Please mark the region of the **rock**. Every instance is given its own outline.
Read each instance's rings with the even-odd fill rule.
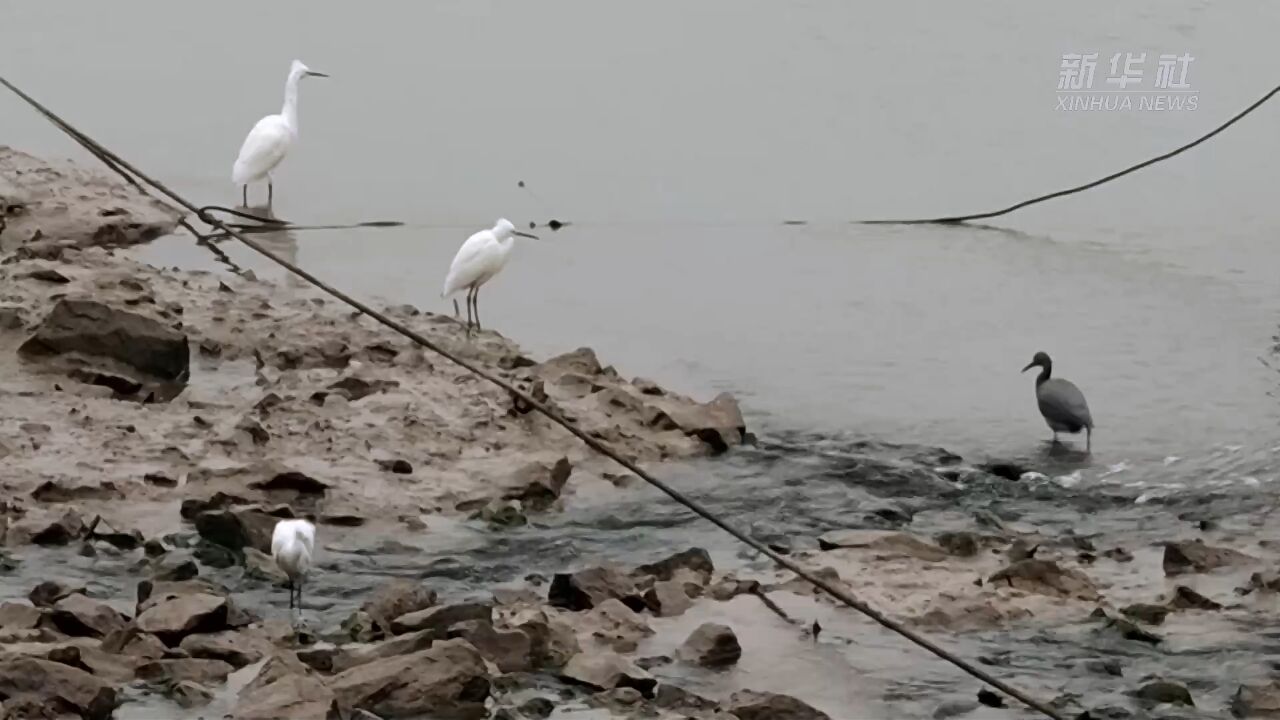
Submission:
[[[551,358],[536,366],[536,372],[542,376],[549,379],[560,375],[566,372],[573,372],[581,375],[592,376],[599,375],[602,369],[598,359],[592,349],[584,347]]]
[[[509,624],[524,632],[531,640],[530,658],[535,669],[560,669],[581,650],[576,634],[570,625],[560,620],[551,618],[541,608],[526,611],[508,619]]]
[[[1121,612],[1128,617],[1153,625],[1161,625],[1170,611],[1166,606],[1139,603],[1130,605],[1121,609]]]
[[[267,582],[273,585],[282,585],[288,582],[288,576],[276,563],[271,556],[252,547],[247,546],[242,549],[245,576]]]
[[[1192,609],[1203,610],[1222,610],[1223,605],[1204,596],[1186,586],[1177,586],[1171,599],[1168,604],[1171,609],[1180,610]]]
[[[369,599],[362,604],[361,608],[383,632],[390,633],[392,620],[402,616],[432,607],[437,603],[437,592],[422,585],[402,579],[393,579],[378,587]]]
[[[786,695],[745,690],[733,694],[725,704],[727,710],[741,720],[831,720],[829,716],[797,699]]]
[[[213,698],[212,692],[198,683],[188,680],[183,680],[173,685],[168,694],[179,706],[188,709],[202,707],[210,703]]]
[[[1090,579],[1078,570],[1061,568],[1055,561],[1029,559],[1017,562],[993,574],[987,582],[995,584],[1004,585],[1029,592],[1055,597],[1068,597],[1083,600],[1097,600],[1099,596]]]
[[[934,537],[939,546],[952,556],[969,558],[977,555],[982,544],[980,537],[972,532],[961,531],[957,532],[943,532]]]
[[[387,380],[367,380],[353,376],[347,376],[330,385],[329,389],[335,394],[345,398],[350,402],[354,402],[376,393],[399,387],[399,382]]]
[[[118,499],[124,496],[110,480],[99,485],[84,485],[68,486],[60,481],[49,480],[41,484],[31,493],[31,497],[38,502],[57,503],[65,503],[80,500],[95,500]]]
[[[1240,685],[1232,698],[1230,705],[1232,713],[1237,717],[1246,718],[1280,718],[1280,685],[1274,682],[1267,685]]]
[[[199,569],[196,563],[188,558],[166,558],[153,564],[152,580],[166,582],[179,582],[193,579],[198,576]]]
[[[0,628],[7,630],[28,630],[36,627],[45,615],[40,609],[18,602],[5,602],[0,604]]]
[[[478,517],[494,526],[501,527],[519,527],[527,524],[528,522],[520,502],[515,500],[507,500],[495,498],[489,502],[480,510]]]
[[[632,581],[616,569],[609,567],[595,567],[569,574],[559,573],[554,576],[550,586],[548,600],[551,605],[574,611],[590,609],[608,599],[618,599],[635,611],[642,611],[645,607],[643,599]]]
[[[876,551],[878,557],[908,557],[923,560],[927,562],[940,562],[948,557],[948,553],[939,547],[906,533],[876,530],[844,530],[825,534],[818,539],[819,549],[826,551],[842,548],[860,548]]]
[[[1148,704],[1170,704],[1194,707],[1195,705],[1189,692],[1183,685],[1168,681],[1158,680],[1146,684],[1133,693],[1135,697]]]
[[[659,406],[679,429],[686,434],[696,437],[708,445],[714,453],[722,453],[743,442],[745,431],[745,424],[736,400],[729,393],[722,393],[709,402],[701,405],[679,402],[668,402]]]
[[[77,539],[81,538],[86,532],[86,528],[80,516],[73,510],[69,510],[59,518],[41,527],[35,528],[30,537],[30,542],[37,545],[46,546],[64,546]]]
[[[74,588],[63,584],[57,581],[43,581],[32,589],[28,596],[33,605],[40,607],[51,607],[64,598],[72,594],[85,592],[83,587]]]
[[[154,660],[138,666],[136,672],[138,679],[148,682],[167,685],[186,680],[208,685],[220,685],[225,683],[227,677],[234,669],[231,665],[220,660],[188,658]]]
[[[633,575],[644,576],[651,576],[660,581],[672,581],[680,570],[688,570],[698,576],[702,585],[706,585],[710,580],[714,572],[714,566],[709,554],[705,549],[694,547],[675,554],[654,563],[642,565],[636,568]]]
[[[1163,567],[1166,577],[1186,573],[1201,573],[1224,567],[1256,561],[1257,559],[1232,549],[1209,546],[1198,539],[1190,542],[1172,542],[1165,545],[1163,560]]]
[[[358,666],[332,677],[328,683],[340,705],[369,711],[383,717],[431,716],[461,720],[486,718],[488,714],[485,705],[490,693],[490,681],[482,655],[463,640],[444,640],[425,650],[408,655],[384,659]]]
[[[63,298],[37,328],[35,334],[19,348],[19,352],[28,356],[57,355],[68,353],[108,358],[159,379],[169,381],[185,380],[189,372],[189,350],[186,336],[164,324],[145,316],[122,310],[91,300],[76,300]]]
[[[237,669],[257,662],[270,653],[273,648],[271,643],[266,637],[243,631],[224,631],[215,633],[187,635],[179,644],[179,648],[193,658],[217,660],[222,661]]]
[[[196,633],[210,633],[225,630],[228,626],[229,604],[226,598],[203,594],[181,596],[161,602],[142,612],[136,619],[135,624],[140,631],[152,634],[171,647],[177,646],[186,636]]]
[[[323,496],[330,486],[329,484],[297,471],[286,471],[276,473],[269,480],[251,483],[250,487],[266,492],[281,491],[286,491],[303,495]]]
[[[334,693],[319,679],[295,658],[284,660],[279,656],[274,656],[260,670],[258,674],[240,693],[231,717],[235,720],[308,720],[339,716]]]
[[[363,611],[355,611],[342,621],[341,630],[346,637],[357,642],[369,642],[391,632],[389,621],[384,629],[379,629],[376,623],[368,613]]]
[[[718,707],[717,703],[701,696],[665,682],[658,686],[655,695],[654,704],[661,708],[690,715],[700,715],[714,710]]]
[[[162,658],[168,649],[162,642],[153,635],[145,634],[137,634],[135,628],[133,634],[122,642],[117,652],[122,655],[141,659],[152,660]],[[104,650],[108,644],[104,639]]]
[[[652,697],[657,681],[644,671],[619,655],[609,651],[581,652],[573,656],[561,671],[561,677],[567,681],[576,683],[599,690],[610,690],[617,687],[630,687],[640,691],[646,697]]]
[[[485,603],[462,603],[428,608],[404,614],[394,619],[391,624],[391,630],[395,635],[426,630],[436,633],[437,637],[444,638],[448,628],[456,623],[472,620],[492,622],[493,605]]]
[[[467,641],[487,660],[494,663],[502,673],[523,672],[534,670],[531,638],[521,630],[496,630],[491,623],[481,620],[470,620],[455,624],[449,628],[447,635],[449,639],[460,638]]]
[[[196,528],[203,539],[234,551],[238,551],[245,547],[251,547],[263,553],[270,553],[271,534],[278,519],[257,508],[242,508],[233,510],[222,510],[202,512],[195,517]]]
[[[736,664],[741,657],[742,649],[732,629],[727,626],[713,623],[704,623],[695,630],[678,649],[678,656],[684,661],[701,666],[715,668],[726,667]]]
[[[1125,619],[1112,617],[1099,609],[1094,615],[1100,614],[1107,620],[1102,630],[1113,632],[1128,640],[1142,642],[1154,645],[1163,641],[1162,637],[1143,628]]]
[[[1113,560],[1119,563],[1126,563],[1130,562],[1134,559],[1132,554],[1128,551],[1122,548],[1116,547],[1103,552],[1103,556]]]
[[[523,715],[534,720],[541,720],[550,716],[555,709],[554,703],[549,699],[542,697],[535,697],[522,703],[517,710]]]
[[[89,598],[82,594],[76,593],[59,600],[54,606],[51,618],[55,626],[63,633],[75,637],[102,637],[114,631],[121,630],[129,620],[107,603]]]
[[[634,652],[638,646],[639,640],[654,633],[642,616],[633,611],[619,600],[611,598],[601,603],[584,615],[577,626],[580,633],[588,633],[592,639],[608,646],[618,652]]]
[[[692,600],[685,587],[685,582],[674,580],[656,581],[651,589],[646,591],[643,597],[646,605],[651,612],[660,617],[671,617],[681,615],[692,606]]]
[[[116,705],[116,691],[106,683],[83,670],[49,660],[19,656],[0,662],[0,695],[10,711],[19,706],[43,708],[52,718],[69,713],[78,715],[87,720],[109,720]]]
[[[130,658],[122,658],[92,647],[66,644],[57,646],[46,654],[46,659],[88,672],[103,681],[111,685],[118,685],[130,682],[134,679],[134,664]]]
[[[504,499],[520,501],[523,506],[535,511],[544,511],[558,499],[572,472],[572,465],[566,457],[562,457],[551,468],[541,463],[530,463],[518,469],[507,483],[508,488],[503,495]]]
[[[396,474],[411,474],[413,471],[412,465],[407,461],[402,459],[380,459],[375,461],[382,470]]]

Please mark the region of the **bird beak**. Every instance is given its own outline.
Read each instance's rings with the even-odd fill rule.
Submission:
[[[1023,368],[1021,372],[1025,372],[1030,369],[1037,366],[1037,363],[1033,361]]]
[[[307,71],[307,75],[311,76],[322,77],[326,78],[330,77],[329,75],[324,73],[312,71]]]
[[[534,235],[518,231],[513,231],[513,234],[518,236],[536,240],[541,239]]]

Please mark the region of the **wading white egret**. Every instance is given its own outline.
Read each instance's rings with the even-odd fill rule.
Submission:
[[[296,594],[298,611],[302,612],[303,583],[311,567],[314,549],[315,527],[312,523],[304,519],[280,520],[274,527],[272,539],[272,557],[279,568],[285,573],[289,580],[290,602],[290,611],[295,607],[294,599]]]
[[[493,228],[480,231],[470,236],[461,246],[452,262],[442,290],[442,297],[446,298],[463,289],[467,289],[467,331],[470,335],[474,308],[474,325],[477,330],[481,330],[478,312],[478,293],[481,287],[501,271],[507,262],[514,243],[514,236],[538,239],[533,235],[517,231],[512,223],[505,219],[499,219]],[[454,303],[456,316],[458,310],[455,298]]]
[[[1054,434],[1054,443],[1058,442],[1057,436],[1059,432],[1074,434],[1082,430],[1086,432],[1087,451],[1091,451],[1091,434],[1094,424],[1091,414],[1084,396],[1077,386],[1069,381],[1061,378],[1051,378],[1052,362],[1048,354],[1043,352],[1037,352],[1031,361],[1021,372],[1038,366],[1042,369],[1036,380],[1036,393],[1039,409],[1046,422]]]
[[[248,207],[247,184],[266,178],[268,183],[268,207],[271,207],[273,196],[272,170],[282,161],[298,135],[298,88],[300,80],[306,76],[329,77],[325,74],[312,71],[299,60],[294,60],[286,82],[283,108],[280,114],[268,115],[257,122],[246,137],[233,167],[232,178],[234,183],[242,187],[242,204]]]

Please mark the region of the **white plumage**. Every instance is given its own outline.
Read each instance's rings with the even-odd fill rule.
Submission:
[[[470,236],[459,249],[452,262],[442,290],[442,297],[446,298],[464,289],[468,290],[467,299],[468,315],[467,326],[468,334],[472,326],[472,311],[474,307],[475,327],[480,330],[478,310],[478,293],[480,288],[504,268],[509,258],[514,242],[514,236],[538,239],[533,235],[517,231],[512,223],[505,219],[499,219],[493,228],[480,231]],[[455,299],[455,314],[457,308]]]
[[[315,525],[304,519],[280,520],[274,527],[271,550],[273,558],[278,567],[286,574],[290,582],[290,608],[294,608],[294,598],[296,593],[298,610],[302,609],[302,585],[311,568],[314,551]]]
[[[298,119],[297,110],[298,86],[301,78],[308,76],[328,77],[324,74],[312,71],[300,61],[294,60],[286,82],[284,104],[280,114],[268,115],[257,122],[246,137],[232,169],[232,181],[242,187],[242,202],[247,207],[247,184],[264,179],[268,180],[268,208],[272,203],[273,189],[271,173],[285,157],[298,135]]]

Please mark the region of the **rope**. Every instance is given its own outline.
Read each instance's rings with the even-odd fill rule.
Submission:
[[[926,219],[854,221],[862,224],[955,224],[972,220],[987,219],[1007,214],[1028,206],[1049,200],[1085,191],[1176,156],[1199,145],[1217,135],[1265,103],[1280,91],[1279,85],[1251,105],[1208,133],[1193,141],[1165,154],[1147,160],[1107,176],[1086,184],[1026,200],[1001,210],[974,214]]]
[[[404,337],[495,385],[572,434],[593,450],[609,458],[685,507],[771,560],[777,565],[792,572],[839,601],[976,678],[1054,720],[1064,720],[1060,714],[1048,706],[891,619],[845,590],[819,577],[723,520],[700,503],[688,497],[580,429],[557,412],[505,380],[449,351],[415,331],[328,284],[299,267],[274,254],[246,235],[232,229],[213,217],[203,217],[202,220],[218,228],[285,269]],[[199,214],[197,207],[161,183],[151,178],[77,130],[0,75],[0,83],[9,89],[99,157],[107,159],[130,172],[189,211]]]

